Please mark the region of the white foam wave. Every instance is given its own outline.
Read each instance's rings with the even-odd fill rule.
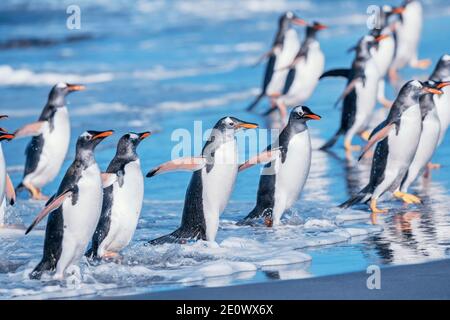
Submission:
[[[50,72],[37,73],[31,70],[23,68],[21,69],[15,69],[8,65],[0,65],[0,86],[42,86],[53,85],[58,82],[87,83],[92,83],[107,82],[114,79],[113,73],[102,73],[83,75],[69,73],[65,74]]]

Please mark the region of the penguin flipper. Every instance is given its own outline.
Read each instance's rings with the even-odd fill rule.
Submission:
[[[264,151],[257,155],[253,157],[244,163],[240,165],[238,171],[240,172],[253,166],[260,163],[267,163],[272,161],[281,155],[281,147],[278,148],[276,148]]]
[[[15,138],[20,138],[30,136],[36,136],[40,134],[44,125],[47,121],[36,121],[38,122],[31,123],[26,125],[19,129],[15,131],[14,136],[15,134]]]
[[[16,195],[14,187],[11,179],[9,175],[10,174],[6,174],[6,187],[5,189],[6,193],[6,197],[10,205],[14,205],[16,199]]]
[[[44,208],[38,215],[31,224],[26,231],[25,234],[28,234],[43,218],[51,212],[55,210],[60,207],[66,198],[72,195],[72,190],[68,190],[57,197],[53,195],[51,199],[49,199],[49,200]]]
[[[335,144],[339,138],[339,136],[343,134],[344,132],[344,131],[341,127],[323,146],[318,149],[321,150],[327,150],[335,145]]]
[[[390,131],[396,123],[388,123],[385,121],[375,128],[371,135],[370,134],[369,140],[363,149],[360,156],[359,155],[358,161],[362,159],[366,152],[371,149],[373,145],[387,137]]]
[[[153,169],[147,173],[146,177],[150,178],[150,177],[171,171],[194,171],[198,170],[202,168],[206,165],[206,159],[203,157],[192,157],[188,158],[183,158],[177,159],[164,163]]]
[[[326,77],[344,77],[348,79],[350,76],[350,69],[334,69],[327,71],[321,75],[319,79],[322,79]]]
[[[56,266],[51,261],[42,259],[39,263],[33,270],[29,275],[29,278],[33,280],[39,280],[44,272],[53,270]]]
[[[264,96],[265,94],[265,92],[261,92],[255,99],[246,109],[246,110],[250,112],[251,111],[252,111]]]

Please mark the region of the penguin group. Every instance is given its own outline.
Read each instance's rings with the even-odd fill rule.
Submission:
[[[432,157],[443,140],[450,121],[450,55],[443,54],[427,80],[410,79],[403,84],[392,102],[385,97],[386,82],[399,86],[398,70],[406,66],[427,68],[430,60],[418,60],[418,50],[422,21],[422,6],[419,0],[406,0],[399,7],[381,6],[379,24],[367,34],[362,36],[350,50],[354,55],[350,67],[325,71],[325,57],[318,39],[319,32],[329,27],[317,21],[308,22],[289,10],[278,19],[278,29],[271,48],[260,60],[267,59],[261,91],[247,109],[251,113],[265,97],[270,104],[263,115],[279,114],[282,124],[279,134],[263,151],[243,163],[239,163],[236,133],[240,130],[257,130],[258,124],[242,120],[230,115],[217,120],[199,156],[171,160],[154,167],[145,176],[153,180],[162,174],[180,170],[193,172],[185,196],[180,227],[171,233],[149,241],[150,246],[171,243],[182,244],[198,240],[215,241],[219,229],[220,217],[228,203],[239,173],[257,164],[262,164],[254,208],[236,224],[254,226],[258,221],[269,227],[280,226],[283,214],[295,204],[306,184],[312,163],[312,147],[308,124],[322,118],[305,104],[326,77],[344,77],[347,85],[334,105],[343,105],[338,130],[319,150],[326,151],[334,147],[342,135],[346,157],[351,158],[354,151],[360,151],[359,160],[373,157],[367,185],[338,207],[345,208],[359,204],[367,204],[373,215],[388,211],[379,207],[379,198],[387,192],[405,203],[420,205],[423,200],[410,192],[411,185],[422,175],[428,176],[437,165],[431,163]],[[36,122],[26,125],[12,133],[0,127],[0,226],[4,220],[4,207],[15,204],[17,192],[27,191],[33,199],[47,201],[24,234],[29,233],[48,215],[42,258],[30,274],[31,279],[40,279],[44,273],[53,272],[53,279],[64,279],[68,267],[79,262],[84,256],[92,263],[111,259],[120,261],[120,253],[131,241],[139,222],[144,196],[144,177],[137,149],[141,142],[152,135],[150,131],[125,133],[118,141],[116,152],[104,172],[95,161],[95,149],[105,139],[114,134],[113,130],[99,131],[87,130],[78,137],[72,162],[53,195],[48,198],[41,190],[57,177],[69,150],[71,129],[66,97],[69,93],[85,90],[85,86],[78,84],[58,83],[50,91],[47,102]],[[26,161],[22,180],[15,188],[7,173],[1,142],[24,137],[32,137],[25,151]],[[378,101],[389,112],[385,119],[372,130],[371,124]],[[294,25],[305,27],[305,37],[301,42]],[[367,142],[364,147],[354,144],[355,135]]]

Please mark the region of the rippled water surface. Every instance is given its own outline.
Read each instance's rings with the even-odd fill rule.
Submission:
[[[140,145],[139,150],[144,172],[170,158],[175,141],[171,141],[172,132],[179,127],[194,132],[194,120],[202,120],[203,130],[209,128],[222,116],[231,115],[266,126],[263,118],[243,111],[256,93],[261,80],[262,66],[253,67],[254,63],[270,45],[279,13],[288,9],[297,10],[301,17],[319,20],[331,27],[319,37],[326,56],[326,68],[349,66],[352,56],[345,52],[365,32],[366,8],[375,1],[162,1],[78,1],[82,11],[82,29],[70,31],[65,28],[65,1],[39,1],[7,0],[0,3],[0,95],[1,113],[11,117],[1,125],[11,130],[37,119],[50,88],[57,81],[85,83],[89,90],[68,97],[73,132],[71,147],[62,171],[56,180],[43,190],[47,195],[54,192],[72,159],[75,137],[86,129],[116,129],[116,134],[97,149],[97,162],[105,169],[115,151],[116,140],[127,131],[153,130],[155,134]],[[216,243],[199,242],[186,245],[145,246],[146,241],[174,230],[179,224],[189,173],[173,173],[145,180],[145,199],[139,226],[131,245],[123,252],[121,261],[90,266],[84,261],[72,269],[73,274],[63,284],[46,278],[41,281],[30,281],[27,276],[41,258],[45,223],[27,236],[23,236],[23,226],[28,225],[43,205],[20,195],[17,205],[8,210],[6,220],[17,227],[0,229],[0,298],[36,298],[117,295],[190,286],[222,286],[239,283],[310,277],[361,270],[372,264],[390,265],[421,262],[449,257],[450,249],[450,167],[450,135],[433,159],[443,167],[433,173],[432,181],[420,181],[413,190],[424,199],[424,205],[406,207],[388,197],[380,205],[393,209],[373,222],[365,207],[343,210],[335,207],[367,182],[370,163],[346,160],[339,144],[335,153],[314,152],[310,176],[302,196],[283,220],[282,226],[270,229],[262,226],[239,227],[234,224],[253,208],[260,168],[254,167],[239,175],[231,201],[222,216]],[[340,110],[332,107],[344,86],[343,80],[335,79],[322,82],[307,105],[324,119],[310,124],[314,146],[319,146],[337,129]],[[450,7],[447,1],[425,1],[425,21],[420,53],[434,62],[445,52],[450,52],[448,37],[443,31],[450,28]],[[3,145],[9,173],[16,185],[20,180],[25,159],[23,153],[28,139],[21,139]],[[431,70],[421,71],[408,69],[401,72],[404,78],[425,78]],[[17,39],[51,39],[50,45],[28,40],[26,47],[10,48]],[[388,95],[393,99],[394,89],[388,88]]]

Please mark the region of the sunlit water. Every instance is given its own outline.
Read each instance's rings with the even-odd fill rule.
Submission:
[[[116,129],[116,134],[101,144],[97,151],[97,160],[104,169],[113,155],[116,141],[124,132],[151,130],[157,133],[140,145],[139,150],[144,172],[170,158],[175,142],[171,140],[172,131],[180,127],[193,133],[195,120],[201,120],[204,130],[211,127],[221,116],[230,115],[265,125],[264,118],[242,111],[257,92],[261,80],[262,66],[252,67],[255,61],[270,46],[279,13],[291,8],[307,19],[317,19],[331,27],[320,36],[327,68],[348,66],[353,56],[345,53],[367,29],[365,11],[373,1],[205,1],[138,1],[133,6],[127,1],[79,1],[82,11],[82,30],[69,31],[65,27],[65,3],[48,1],[31,2],[12,0],[0,3],[0,31],[2,44],[13,39],[35,38],[56,40],[75,35],[89,35],[87,40],[45,46],[0,50],[0,81],[1,113],[11,117],[1,125],[11,130],[36,119],[42,108],[51,85],[58,81],[79,82],[88,85],[88,91],[73,94],[68,98],[73,132],[70,153],[58,178],[43,190],[47,195],[54,192],[72,159],[75,137],[86,129]],[[262,226],[239,227],[234,224],[253,208],[260,168],[254,167],[239,175],[231,201],[222,216],[216,243],[201,242],[185,245],[145,246],[146,241],[174,230],[180,221],[184,195],[190,177],[190,173],[174,173],[145,180],[145,204],[133,242],[123,253],[121,262],[90,266],[83,260],[63,284],[46,277],[41,281],[29,281],[28,274],[41,258],[45,223],[27,236],[23,235],[23,226],[28,225],[43,205],[20,195],[18,203],[7,212],[7,222],[22,227],[18,229],[0,229],[0,298],[32,298],[116,295],[192,286],[219,286],[276,279],[292,279],[362,270],[373,263],[383,265],[415,263],[448,257],[450,248],[449,181],[450,136],[433,159],[442,164],[442,169],[434,172],[431,182],[418,183],[414,191],[424,198],[424,205],[407,207],[389,198],[380,205],[393,209],[373,224],[365,207],[346,210],[336,209],[337,205],[367,182],[370,163],[345,160],[339,144],[335,154],[314,152],[310,176],[301,198],[284,218],[282,226],[270,229]],[[320,146],[337,128],[340,110],[331,107],[345,86],[342,79],[322,81],[308,105],[324,119],[310,124],[314,146]],[[446,1],[425,1],[426,16],[420,54],[435,61],[450,48],[444,32],[450,27],[450,8]],[[28,139],[3,144],[8,170],[15,184],[20,181],[24,162],[23,153]],[[401,76],[424,78],[430,72],[407,69]],[[261,111],[268,105],[265,101],[259,107]],[[393,97],[393,90],[389,87],[388,94]]]

